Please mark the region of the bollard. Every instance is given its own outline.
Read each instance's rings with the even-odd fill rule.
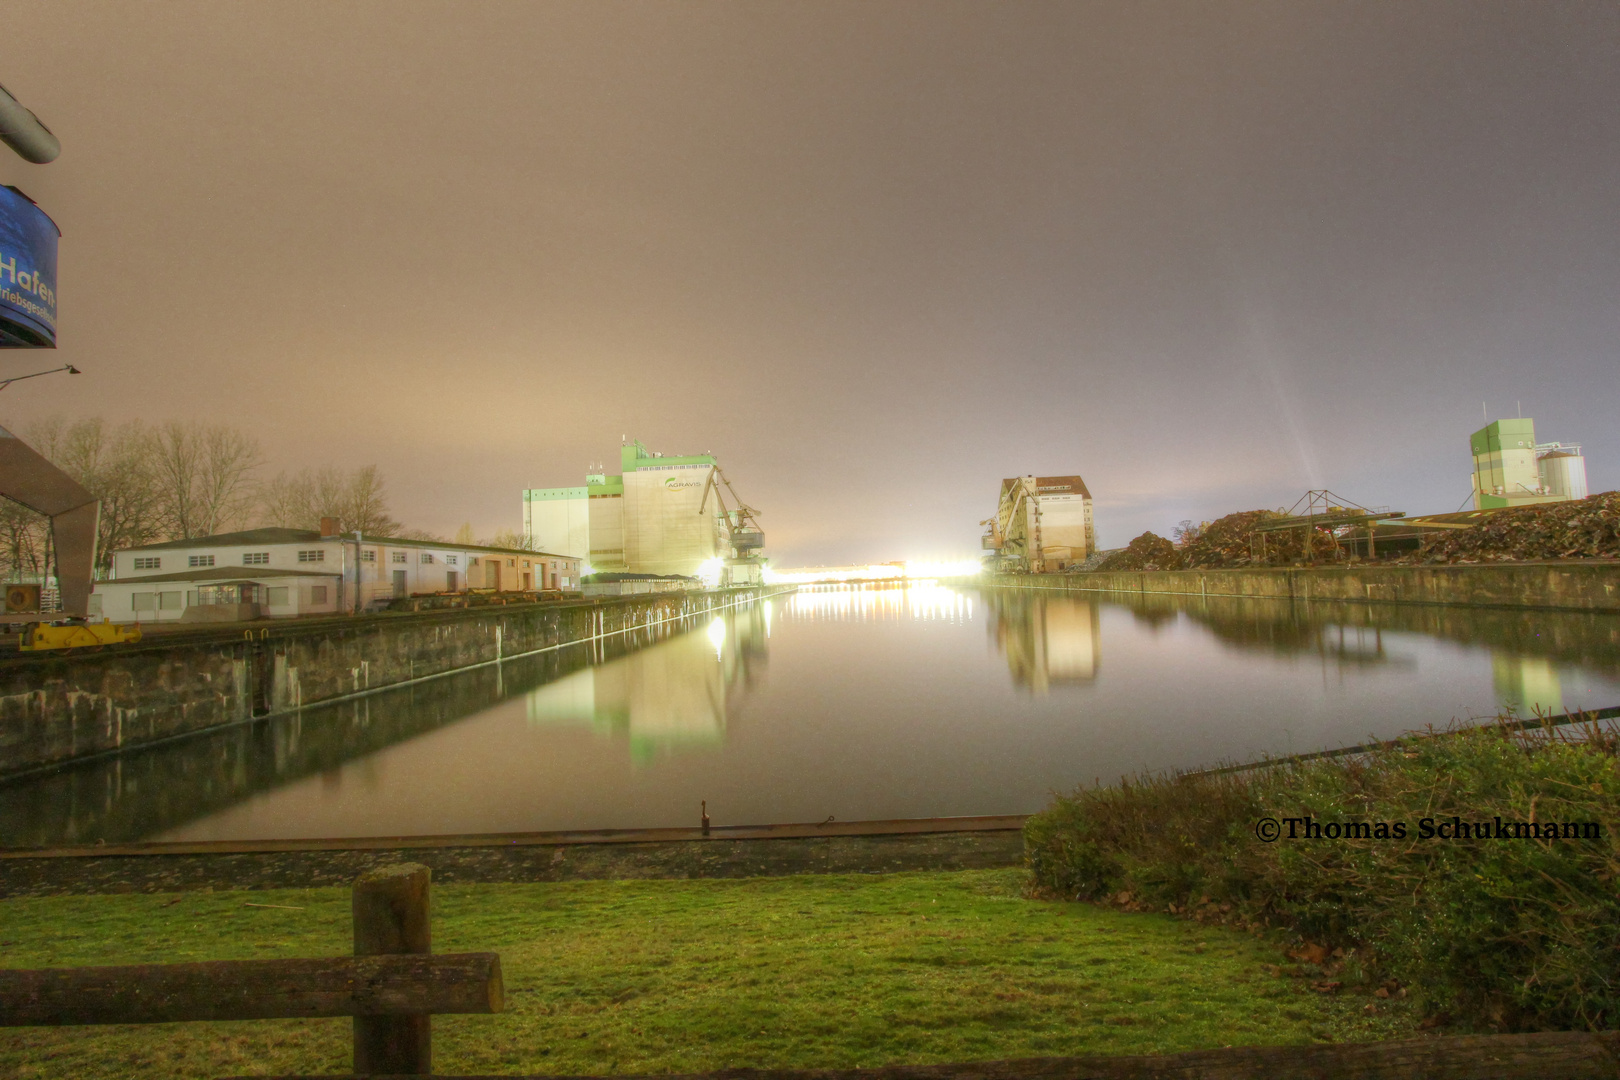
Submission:
[[[430,925],[430,869],[419,864],[404,863],[368,872],[355,881],[352,892],[354,955],[431,954]],[[431,1015],[355,1016],[353,1020],[353,1067],[356,1074],[426,1075],[431,1073]]]

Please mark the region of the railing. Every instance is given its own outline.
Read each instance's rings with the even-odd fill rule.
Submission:
[[[354,1017],[353,1064],[356,1075],[431,1073],[431,1015],[439,1014],[497,1013],[505,1008],[499,956],[493,953],[431,954],[429,868],[407,863],[361,875],[352,888],[354,957],[348,957],[0,971],[0,1026],[156,1023],[284,1018]]]

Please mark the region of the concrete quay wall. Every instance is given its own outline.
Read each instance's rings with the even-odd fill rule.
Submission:
[[[1529,563],[1416,566],[1366,566],[1234,569],[1022,575],[1000,574],[985,578],[985,583],[1003,587],[1121,593],[1205,596],[1232,596],[1315,601],[1438,604],[1480,607],[1552,609],[1620,613],[1620,560],[1572,560]]]
[[[541,603],[410,614],[391,614],[322,620],[314,625],[253,624],[237,637],[168,643],[156,634],[140,645],[87,654],[17,656],[0,661],[0,779],[77,760],[354,697],[513,658],[594,641],[729,607],[788,589],[764,588],[651,594],[586,602]]]

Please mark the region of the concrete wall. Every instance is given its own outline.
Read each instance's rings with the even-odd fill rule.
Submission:
[[[630,596],[596,602],[549,603],[327,620],[316,626],[255,626],[256,640],[223,637],[168,645],[157,635],[142,645],[74,656],[12,657],[0,663],[0,777],[323,703],[576,643],[609,638],[680,617],[710,611],[788,588]]]
[[[1146,594],[1267,597],[1302,600],[1416,603],[1498,607],[1527,607],[1620,613],[1620,562],[1590,560],[1557,562],[1436,566],[1382,566],[1314,568],[1275,568],[990,576],[982,583],[1008,587]]]

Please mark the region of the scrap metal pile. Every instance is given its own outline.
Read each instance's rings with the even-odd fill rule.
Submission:
[[[1608,492],[1577,501],[1536,505],[1488,512],[1473,528],[1451,530],[1426,538],[1418,552],[1398,561],[1416,563],[1466,563],[1574,558],[1620,558],[1620,492]]]
[[[1231,514],[1203,525],[1188,534],[1180,546],[1151,532],[1144,533],[1096,566],[1097,571],[1118,571],[1227,568],[1299,561],[1305,556],[1306,535],[1310,535],[1316,560],[1332,560],[1337,549],[1327,531],[1301,529],[1272,533],[1267,538],[1264,557],[1257,557],[1254,541],[1256,527],[1265,522],[1279,520],[1288,516],[1272,510],[1255,510]]]

